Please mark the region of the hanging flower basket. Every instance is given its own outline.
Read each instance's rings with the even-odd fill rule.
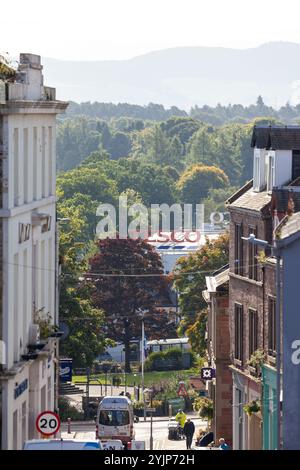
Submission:
[[[254,413],[258,413],[261,409],[261,406],[259,401],[257,400],[253,400],[244,406],[243,409],[248,416],[250,416]]]

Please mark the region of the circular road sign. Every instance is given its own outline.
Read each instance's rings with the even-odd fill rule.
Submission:
[[[42,434],[46,436],[50,436],[53,435],[58,432],[58,431],[60,427],[60,420],[59,416],[55,413],[51,411],[46,411],[44,412],[43,412],[37,417],[36,422],[36,427],[38,431]]]

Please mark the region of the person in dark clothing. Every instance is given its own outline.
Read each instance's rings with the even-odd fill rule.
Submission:
[[[188,418],[184,426],[183,432],[186,437],[186,447],[187,449],[191,449],[191,446],[195,429],[194,423],[192,422],[190,418]]]

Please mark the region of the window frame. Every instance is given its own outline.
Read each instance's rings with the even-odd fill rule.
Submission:
[[[248,278],[256,281],[258,280],[258,268],[257,261],[258,249],[257,245],[255,245],[249,242],[248,245]],[[249,237],[252,232],[257,238],[257,227],[253,225],[249,225],[248,227],[248,231]]]
[[[268,298],[268,355],[272,356],[276,356],[276,297],[269,295]]]
[[[258,327],[259,323],[258,314],[257,310],[253,308],[249,308],[249,358],[251,357],[254,352],[258,349]]]
[[[237,274],[241,276],[243,275],[243,242],[242,238],[243,234],[243,224],[241,223],[235,223],[235,231],[234,238],[235,242],[235,247],[234,251],[235,255],[234,266],[234,270],[235,274]]]
[[[243,363],[244,341],[243,343],[244,324],[243,305],[238,303],[235,303],[234,310],[234,339],[235,337],[234,358],[239,361]]]

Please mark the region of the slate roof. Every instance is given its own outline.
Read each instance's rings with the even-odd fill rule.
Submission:
[[[243,194],[229,205],[229,208],[233,207],[246,209],[258,212],[262,212],[271,201],[271,195],[266,191],[259,192],[255,192],[251,187]]]
[[[261,149],[286,150],[300,150],[300,126],[255,126],[253,130],[252,138],[251,143],[251,147],[256,147]]]
[[[296,232],[300,232],[300,212],[298,212],[287,218],[286,222],[281,226],[279,226],[280,238],[282,240],[296,233]]]
[[[300,191],[293,191],[292,188],[274,188],[272,196],[272,208],[277,210],[278,212],[287,213],[290,211],[295,212],[295,213],[300,211]]]

